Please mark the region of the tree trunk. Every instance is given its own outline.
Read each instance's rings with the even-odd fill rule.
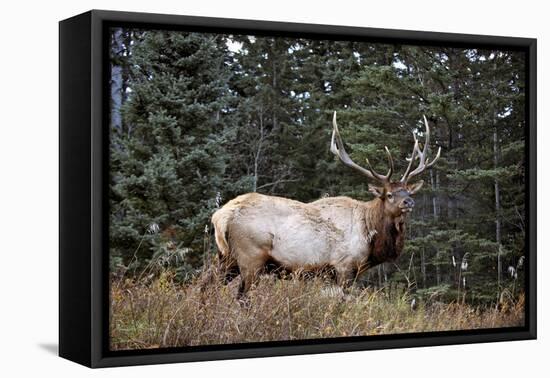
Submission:
[[[122,120],[120,111],[123,101],[124,88],[123,71],[123,67],[115,62],[118,60],[111,60],[111,110],[110,119],[112,128],[119,131],[122,129]],[[116,28],[112,33],[112,55],[118,57],[124,49],[123,40],[123,30],[120,28]]]
[[[442,213],[442,202],[441,197],[440,199],[437,193],[434,196],[434,198],[437,198],[437,217],[440,218]],[[441,187],[440,180],[440,175],[439,171],[436,170],[435,173],[435,186],[436,192]]]
[[[273,130],[276,130],[278,125],[277,114],[277,109],[276,105],[278,101],[277,80],[277,67],[276,62],[273,58],[272,65],[273,72],[272,75],[272,85],[273,91],[275,94],[275,98],[272,104],[273,107],[272,112]]]
[[[426,275],[425,256],[425,251],[423,247],[421,250],[421,265],[422,283],[422,287],[425,288],[426,288]]]
[[[501,286],[502,265],[502,261],[501,230],[501,219],[500,215],[501,211],[500,195],[500,191],[498,178],[495,177],[494,183],[495,201],[495,211],[496,215],[495,224],[495,229],[497,248],[497,280],[499,291]],[[494,162],[494,166],[495,170],[499,167],[499,150],[498,131],[495,123],[493,127],[493,144]]]
[[[430,170],[430,179],[433,193],[432,198],[432,200],[433,218],[436,222],[438,218],[438,213],[437,198],[436,193],[435,193],[437,189],[436,185],[436,181],[434,178],[434,174],[433,170]]]
[[[261,156],[264,139],[264,135],[263,112],[261,106],[260,109],[259,119],[260,129],[260,133],[257,147],[254,160],[253,186],[252,191],[256,193],[258,185],[259,164]]]
[[[438,207],[436,191],[437,189],[437,181],[435,177],[434,179],[434,174],[433,170],[430,170],[430,179],[433,193],[432,200],[432,205],[433,217],[434,221],[438,221]],[[441,275],[438,259],[439,252],[437,251],[436,250],[435,260],[436,260],[435,264],[436,272],[436,284],[439,285],[441,281]]]

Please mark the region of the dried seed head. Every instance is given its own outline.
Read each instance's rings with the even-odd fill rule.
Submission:
[[[521,256],[519,260],[517,265],[517,269],[520,269],[523,265],[525,257],[526,256]]]
[[[220,192],[218,191],[216,194],[215,201],[216,207],[219,208],[221,204],[222,200],[222,197]]]
[[[461,269],[464,271],[466,271],[468,267],[468,263],[467,258],[468,258],[469,252],[467,252],[463,255],[461,265]]]
[[[151,234],[157,234],[160,229],[159,225],[157,223],[153,222],[148,225],[147,232]]]

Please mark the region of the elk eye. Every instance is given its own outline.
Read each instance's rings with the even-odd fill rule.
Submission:
[[[388,199],[392,199],[393,197],[392,193],[387,193],[387,197]]]

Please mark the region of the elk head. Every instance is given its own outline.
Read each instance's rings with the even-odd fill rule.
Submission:
[[[414,145],[407,169],[399,181],[390,180],[394,170],[393,160],[389,149],[385,146],[385,152],[387,156],[389,167],[388,172],[384,175],[377,173],[373,168],[367,158],[367,168],[362,167],[352,161],[350,157],[345,150],[343,142],[338,129],[336,118],[336,112],[334,112],[333,123],[333,130],[331,142],[331,152],[335,154],[345,165],[358,171],[370,179],[379,183],[379,185],[374,185],[369,183],[369,191],[382,201],[386,213],[394,217],[402,216],[412,211],[414,205],[414,201],[411,196],[420,190],[423,184],[422,180],[413,183],[409,183],[410,179],[421,174],[426,169],[433,166],[440,156],[441,148],[440,146],[435,157],[430,162],[427,157],[430,135],[430,129],[426,117],[423,117],[426,129],[424,146],[421,151],[419,141],[413,132]],[[415,169],[411,171],[413,164],[418,158],[419,164]]]

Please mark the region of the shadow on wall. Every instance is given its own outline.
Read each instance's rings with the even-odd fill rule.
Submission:
[[[51,354],[58,355],[58,344],[56,343],[39,343],[38,346],[41,349]]]

